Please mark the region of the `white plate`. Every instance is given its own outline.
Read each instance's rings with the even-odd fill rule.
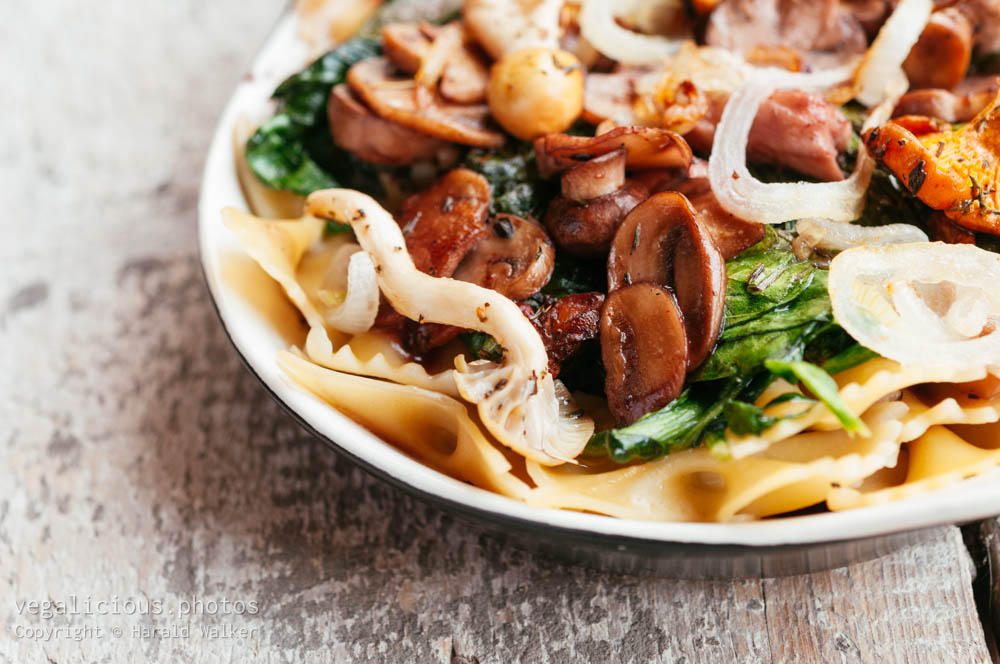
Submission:
[[[572,531],[575,538],[591,534],[597,539],[619,538],[668,548],[678,544],[760,547],[811,545],[879,536],[943,524],[972,521],[1000,514],[1000,485],[995,476],[977,478],[938,492],[907,501],[837,513],[827,513],[734,524],[675,523],[636,521],[534,507],[462,483],[416,462],[287,379],[276,365],[276,352],[287,346],[277,331],[222,279],[222,255],[241,251],[237,242],[223,225],[219,213],[224,206],[247,207],[237,181],[231,145],[232,126],[241,111],[258,117],[267,107],[269,95],[279,81],[305,64],[306,50],[296,37],[291,16],[281,21],[254,62],[251,75],[237,87],[220,120],[207,158],[199,205],[199,243],[205,277],[222,322],[237,351],[270,392],[310,429],[368,468],[415,493],[489,520],[566,533]]]

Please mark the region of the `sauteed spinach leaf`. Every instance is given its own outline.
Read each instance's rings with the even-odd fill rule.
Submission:
[[[540,179],[537,173],[533,148],[531,142],[519,142],[497,149],[475,148],[467,153],[464,163],[466,167],[483,175],[490,184],[492,196],[491,213],[505,213],[523,217],[541,218],[545,208],[552,195],[550,184]]]
[[[329,51],[302,71],[286,79],[272,94],[280,109],[252,135],[246,146],[246,161],[257,178],[267,186],[305,195],[319,189],[341,186],[350,186],[378,194],[376,169],[334,145],[326,117],[326,103],[333,86],[343,82],[348,69],[356,62],[379,54],[381,50],[377,42],[357,37]]]

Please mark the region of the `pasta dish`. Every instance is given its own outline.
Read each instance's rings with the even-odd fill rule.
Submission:
[[[299,2],[301,37],[314,54],[276,88],[266,116],[240,118],[233,135],[236,168],[249,210],[223,209],[222,221],[297,311],[289,324],[302,327],[276,359],[288,378],[423,463],[454,478],[535,506],[660,521],[738,521],[820,510],[845,510],[904,499],[995,470],[1000,456],[1000,0],[503,0],[351,2]]]

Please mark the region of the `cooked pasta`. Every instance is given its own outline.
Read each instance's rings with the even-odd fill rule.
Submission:
[[[465,22],[393,21],[391,5],[380,9],[357,37],[329,51],[276,89],[277,114],[254,131],[243,117],[233,129],[236,169],[250,213],[227,207],[222,218],[247,253],[282,289],[306,323],[307,333],[275,360],[294,383],[431,468],[478,487],[537,507],[585,511],[627,519],[725,522],[774,517],[806,509],[845,510],[906,499],[993,471],[1000,463],[1000,304],[991,275],[1000,274],[996,188],[989,160],[1000,160],[998,102],[980,99],[968,127],[953,130],[931,114],[889,120],[893,109],[920,103],[906,89],[919,87],[930,2],[899,2],[873,41],[862,29],[850,44],[785,32],[807,9],[795,9],[781,25],[742,19],[725,6],[708,7],[703,43],[694,43],[687,13],[669,14],[675,3],[648,2],[638,14],[597,11],[597,3],[465,3]],[[954,144],[969,152],[980,164],[957,166]],[[846,5],[838,7],[838,25],[853,25]],[[346,37],[318,23],[312,33]],[[975,23],[974,3],[957,3]],[[586,39],[613,29],[616,39]],[[817,240],[817,227],[838,241]],[[628,66],[609,72],[609,59]]]

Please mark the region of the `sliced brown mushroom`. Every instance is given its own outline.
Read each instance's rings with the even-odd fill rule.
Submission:
[[[446,142],[384,119],[375,114],[357,99],[346,84],[339,84],[332,89],[327,108],[330,127],[334,142],[340,147],[369,162],[392,165],[406,165],[418,161],[431,160],[439,150],[445,146]]]
[[[622,424],[630,424],[645,414],[662,408],[675,399],[682,390],[688,366],[688,350],[684,321],[672,294],[661,286],[651,283],[638,283],[609,293],[602,309],[600,336],[603,363],[606,370],[605,389],[610,410]]]
[[[633,169],[687,167],[691,163],[693,156],[690,148],[684,139],[674,132],[664,129],[644,127],[618,127],[606,133],[592,137],[573,136],[560,133],[543,136],[535,140],[534,144],[539,172],[545,178],[567,170],[587,160],[624,148],[627,155],[627,167]]]
[[[648,197],[647,188],[636,180],[627,180],[622,188],[597,198],[581,202],[574,201],[562,196],[556,197],[549,205],[544,220],[546,227],[559,247],[571,254],[582,257],[590,257],[602,255],[607,252],[617,228],[629,212]]]
[[[636,172],[631,175],[632,179],[645,185],[650,195],[664,191],[674,191],[679,184],[687,180],[691,169],[677,168],[670,168],[668,169],[648,169]]]
[[[407,248],[417,269],[437,277],[450,277],[461,261],[488,233],[486,222],[491,196],[489,184],[483,176],[468,169],[455,169],[441,178],[428,190],[410,197],[405,201],[397,218],[402,228]]]
[[[933,13],[903,64],[903,68],[913,89],[928,88],[952,89],[964,78],[970,63],[972,54],[973,26],[966,14],[956,7],[950,7]]]
[[[389,23],[382,29],[382,45],[384,53],[399,70],[411,75],[416,74],[433,40],[433,36],[426,33],[425,26],[414,23]]]
[[[428,135],[456,143],[481,147],[498,147],[505,142],[505,135],[494,128],[491,122],[488,106],[484,104],[457,104],[449,102],[436,92],[418,85],[415,80],[397,75],[390,61],[382,56],[361,61],[350,68],[347,75],[347,84],[378,116]]]
[[[608,258],[609,292],[640,282],[660,284],[671,289],[682,312],[687,333],[689,370],[695,368],[708,356],[718,339],[724,310],[726,270],[722,255],[709,234],[698,221],[697,214],[683,195],[675,192],[666,192],[655,195],[634,209],[622,223],[615,235]]]
[[[549,281],[554,265],[555,252],[551,241],[542,226],[534,221],[507,214],[498,214],[489,224],[489,230],[476,246],[464,259],[453,274],[455,279],[474,283],[494,290],[513,300],[522,300],[535,294]]]
[[[764,224],[741,219],[722,208],[712,189],[707,177],[689,178],[675,185],[672,189],[684,195],[696,212],[699,223],[709,231],[724,260],[729,260],[763,239],[765,234]]]
[[[626,152],[623,147],[613,151],[586,161],[572,168],[563,174],[561,180],[561,192],[563,197],[574,201],[581,202],[597,198],[611,193],[623,187],[625,182]]]
[[[477,104],[485,101],[489,77],[489,68],[483,55],[472,44],[464,44],[451,53],[438,84],[441,94],[447,100],[461,104]],[[441,28],[424,22],[420,24],[410,23],[392,23],[385,26],[382,33],[383,49],[386,55],[399,70],[412,75],[417,74]]]

